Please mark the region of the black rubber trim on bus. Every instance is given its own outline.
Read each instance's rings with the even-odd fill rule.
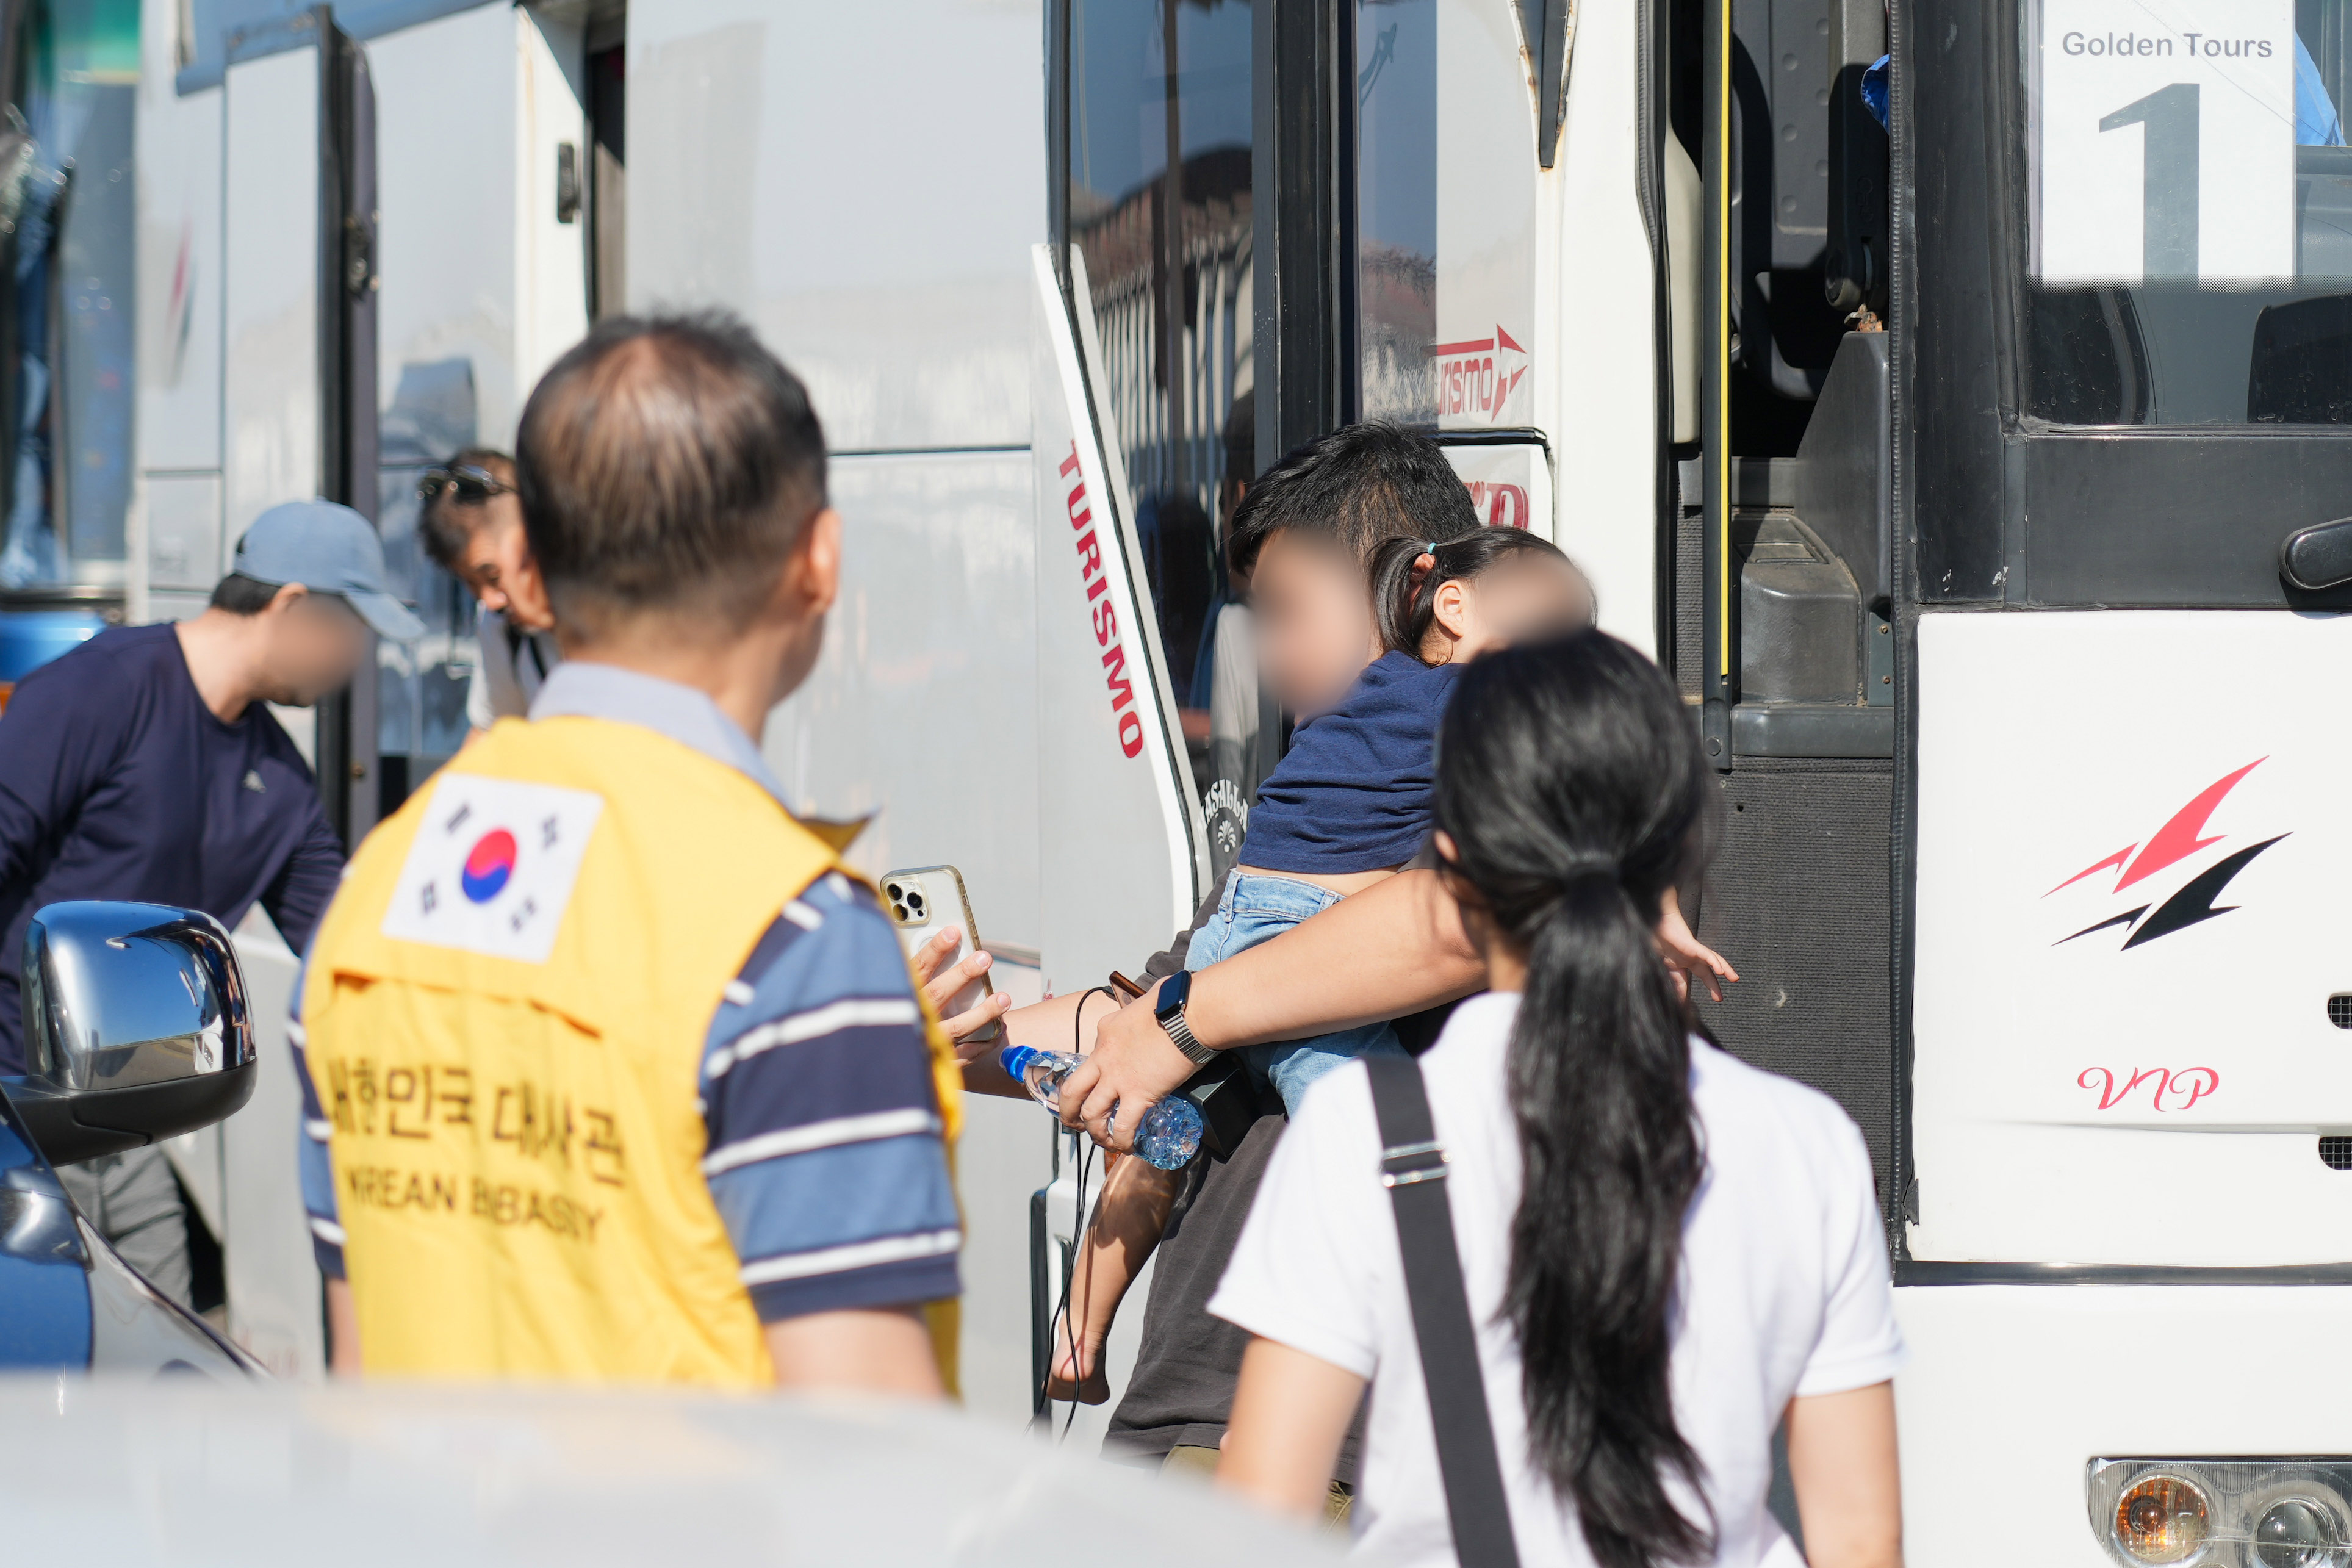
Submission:
[[[1910,0],[1886,0],[1889,66],[1888,290],[1890,467],[1888,530],[1890,614],[1895,634],[1895,742],[1890,808],[1888,911],[1894,1121],[1885,1218],[1893,1277],[1897,1284],[1908,1282],[1907,1223],[1919,1215],[1912,1145],[1913,970],[1917,747],[1916,655],[1919,608],[1912,585],[1911,374],[1915,300],[1908,43]]]
[[[1656,458],[1654,554],[1654,643],[1662,668],[1679,676],[1685,650],[1678,647],[1678,547],[1682,505],[1676,459],[1673,449],[1675,391],[1674,324],[1667,221],[1664,207],[1664,138],[1672,134],[1663,77],[1670,46],[1662,48],[1661,9],[1654,0],[1637,0],[1636,194],[1651,258],[1654,447]]]
[[[1530,426],[1504,426],[1454,429],[1412,426],[1417,433],[1424,436],[1437,446],[1471,447],[1533,445],[1541,447],[1549,459],[1552,452],[1547,435],[1540,428]]]

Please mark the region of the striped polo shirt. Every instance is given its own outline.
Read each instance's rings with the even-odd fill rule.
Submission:
[[[736,1251],[754,1306],[764,1322],[829,1310],[916,1304],[959,1295],[960,1217],[948,1165],[930,1057],[907,965],[892,925],[869,889],[831,872],[784,903],[724,994],[707,1028],[697,1079],[707,1134],[701,1169]],[[750,740],[701,692],[613,667],[569,662],[556,669],[532,707],[533,719],[572,713],[645,725],[740,769],[781,798],[781,790]],[[304,1104],[299,1174],[320,1268],[331,1279],[345,1276],[326,1120],[302,1054],[299,982],[290,1034]]]

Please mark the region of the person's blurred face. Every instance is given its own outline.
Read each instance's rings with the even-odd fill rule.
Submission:
[[[1439,586],[1433,607],[1433,621],[1450,638],[1451,649],[1424,647],[1423,656],[1464,660],[1519,642],[1563,635],[1590,626],[1595,616],[1591,584],[1574,565],[1555,556],[1528,553],[1505,558],[1474,579],[1450,581]]]
[[[338,595],[309,593],[298,584],[289,584],[262,611],[264,700],[285,706],[310,706],[350,681],[368,650],[368,627],[350,604]]]
[[[1250,603],[1255,618],[1262,676],[1280,704],[1298,719],[1311,718],[1334,707],[1381,650],[1364,567],[1344,546],[1315,534],[1289,528],[1270,536],[1262,546],[1249,582]]]
[[[466,547],[457,557],[455,574],[473,592],[484,608],[506,613],[511,624],[525,631],[545,630],[553,624],[523,523],[518,497],[509,492],[494,495],[479,506],[462,509],[458,515],[472,522]]]

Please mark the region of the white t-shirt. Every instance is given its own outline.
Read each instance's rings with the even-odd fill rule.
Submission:
[[[467,695],[468,727],[487,731],[499,717],[524,717],[547,675],[561,662],[562,655],[552,632],[521,632],[511,628],[505,613],[484,609],[478,614],[478,657]]]
[[[1858,1129],[1831,1100],[1693,1039],[1691,1079],[1708,1166],[1685,1229],[1682,1286],[1671,1373],[1678,1427],[1703,1464],[1723,1568],[1799,1567],[1800,1555],[1768,1510],[1772,1435],[1790,1396],[1836,1393],[1887,1380],[1903,1358],[1870,1163]],[[1351,1513],[1360,1558],[1390,1564],[1452,1564],[1455,1561],[1389,1192],[1377,1180],[1381,1144],[1364,1068],[1352,1063],[1317,1082],[1276,1151],[1211,1312],[1372,1382],[1359,1498]],[[1518,1343],[1503,1306],[1521,1157],[1507,1096],[1506,1057],[1519,995],[1490,993],[1464,1002],[1422,1062],[1436,1133],[1450,1157],[1447,1190],[1521,1561],[1528,1566],[1592,1563],[1571,1507],[1528,1462]]]

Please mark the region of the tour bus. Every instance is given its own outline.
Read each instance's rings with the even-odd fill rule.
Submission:
[[[368,511],[434,632],[320,710],[307,736],[331,809],[354,839],[457,748],[472,644],[467,605],[415,549],[416,473],[461,444],[507,445],[533,378],[596,318],[629,308],[721,305],[743,313],[808,382],[829,431],[846,578],[818,673],[771,723],[765,748],[795,799],[828,817],[872,816],[853,857],[866,870],[951,863],[1017,996],[1087,988],[1165,945],[1214,880],[1247,805],[1202,743],[1227,483],[1347,419],[1398,419],[1442,442],[1487,522],[1545,533],[1592,575],[1602,624],[1675,673],[1720,789],[1719,843],[1698,926],[1744,976],[1705,1017],[1729,1050],[1833,1094],[1870,1144],[1911,1361],[1898,1382],[1912,1561],[2321,1565],[2352,1557],[2352,1439],[2334,1331],[2352,1316],[2352,1246],[2326,1239],[2352,1197],[2352,915],[2328,889],[2352,847],[2316,802],[2347,759],[2325,709],[2351,653],[2352,216],[2352,16],[2324,0],[913,0],[886,7],[770,0],[146,0],[135,112],[136,379],[123,591],[133,619],[189,614],[260,509],[320,492]],[[968,1243],[963,1383],[976,1407],[1031,1414],[1082,1163],[1031,1106],[975,1104],[961,1162]],[[226,1312],[246,1342],[291,1372],[317,1364],[317,1310],[284,1173],[291,1085],[179,1162],[226,1253]],[[20,42],[79,26],[61,0],[9,11]],[[42,128],[41,168],[74,166],[70,115]],[[1112,1348],[1131,1357],[1139,1293]]]

